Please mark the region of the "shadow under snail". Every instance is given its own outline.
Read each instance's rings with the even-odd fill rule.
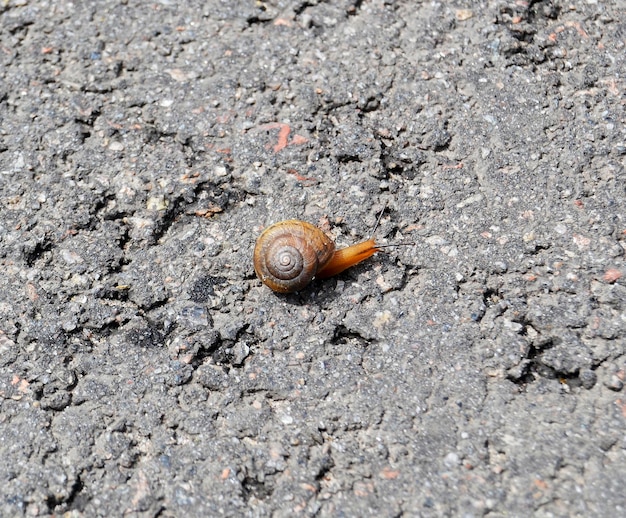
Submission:
[[[288,220],[273,224],[263,231],[257,240],[254,251],[254,269],[260,280],[275,292],[288,293],[303,290],[314,278],[319,279],[329,278],[366,259],[380,251],[382,247],[392,245],[379,245],[371,238],[343,249],[336,250],[334,242],[319,228],[307,222],[296,220]]]

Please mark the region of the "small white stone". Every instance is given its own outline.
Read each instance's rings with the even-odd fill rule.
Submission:
[[[455,452],[449,452],[444,459],[444,464],[449,467],[453,467],[458,465],[460,461],[459,457],[458,456]]]

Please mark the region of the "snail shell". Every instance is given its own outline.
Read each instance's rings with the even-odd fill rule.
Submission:
[[[321,268],[331,260],[335,251],[335,246],[332,240],[318,228],[311,224],[297,220],[288,220],[271,225],[259,237],[254,248],[254,267],[257,275],[261,281],[273,290],[282,293],[288,293],[301,290],[311,282]]]

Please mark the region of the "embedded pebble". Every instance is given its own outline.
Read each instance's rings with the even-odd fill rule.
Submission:
[[[605,386],[610,389],[616,391],[621,391],[624,385],[622,381],[617,375],[613,374],[609,379],[610,380],[605,381]]]
[[[508,266],[506,262],[502,261],[498,261],[494,263],[493,264],[493,269],[495,273],[502,274],[507,272],[508,268]]]
[[[234,356],[232,361],[233,365],[242,365],[244,361],[250,354],[250,349],[248,345],[244,343],[237,343],[232,347],[232,352]]]
[[[459,455],[454,452],[449,452],[444,459],[444,464],[449,467],[453,467],[458,465],[460,462]]]
[[[589,369],[581,370],[579,377],[581,381],[582,385],[585,389],[591,389],[596,384],[597,380],[597,376],[595,372]]]

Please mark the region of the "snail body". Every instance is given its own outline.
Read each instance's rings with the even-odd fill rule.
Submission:
[[[301,290],[315,278],[327,278],[335,275],[373,255],[380,250],[373,238],[336,251],[334,242],[320,229],[309,223],[297,220],[288,220],[270,225],[258,238],[254,250],[254,265],[255,271],[260,280],[274,291],[282,293],[288,293]]]

